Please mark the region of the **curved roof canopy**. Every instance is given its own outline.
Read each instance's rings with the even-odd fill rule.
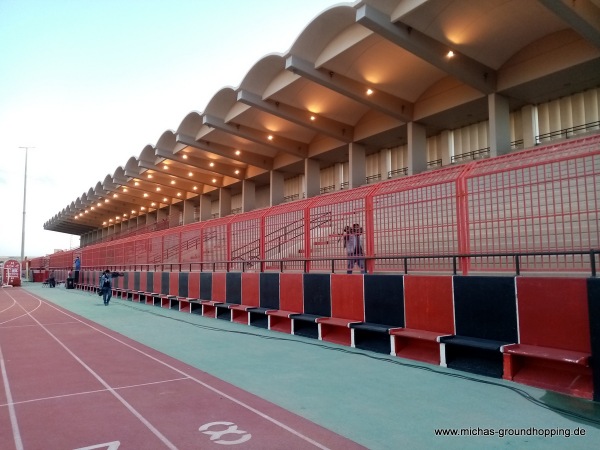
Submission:
[[[258,187],[269,183],[269,171],[276,170],[289,177],[302,172],[305,158],[317,160],[322,167],[347,160],[347,143],[359,142],[369,153],[407,143],[407,122],[417,122],[425,127],[428,136],[488,119],[488,96],[496,93],[508,99],[511,111],[528,104],[534,105],[600,85],[600,0],[529,0],[419,0],[368,0],[331,7],[307,25],[286,55],[269,54],[251,67],[238,88],[223,88],[213,96],[203,112],[190,112],[175,131],[165,131],[154,145],[147,146],[47,222],[46,229],[80,235],[103,227],[109,221],[139,215],[198,195],[216,193],[219,187],[230,187],[233,194],[241,191],[241,180],[252,179]]]

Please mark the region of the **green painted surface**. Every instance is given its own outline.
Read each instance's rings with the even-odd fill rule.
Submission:
[[[40,284],[26,284],[26,289],[73,312],[253,393],[372,449],[416,449],[449,448],[472,449],[509,447],[535,449],[560,448],[587,449],[600,447],[600,404],[500,380],[473,375],[444,368],[243,325],[116,299],[106,308],[97,295],[61,288],[42,288]],[[451,429],[470,431],[470,436],[436,436],[435,429]],[[562,436],[548,437],[530,435],[535,431],[560,432]],[[501,430],[530,433],[529,436],[498,436]],[[574,435],[576,429],[585,431],[585,436]],[[489,430],[494,430],[497,436],[486,436]]]

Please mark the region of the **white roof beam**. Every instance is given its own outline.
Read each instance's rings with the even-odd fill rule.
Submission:
[[[407,122],[412,121],[413,111],[413,104],[406,100],[378,90],[367,83],[358,82],[342,75],[323,69],[316,69],[313,64],[291,54],[286,60],[286,69],[307,79],[340,94],[350,98],[368,107],[379,111],[387,115],[395,118],[403,122]],[[367,94],[368,89],[374,90],[373,94]]]
[[[175,168],[169,168],[166,170],[164,169],[162,164],[156,165],[140,160],[139,162],[139,166],[146,169],[151,170],[168,175],[172,175],[184,179],[194,180],[199,183],[207,184],[215,186],[221,186],[222,181],[222,177],[216,176],[212,176],[204,174],[198,172],[190,171],[186,172]],[[192,177],[188,176],[188,172],[192,172]],[[214,183],[212,182],[213,178],[214,179],[218,180]]]
[[[243,149],[239,149],[242,153],[239,155],[234,155],[237,149],[218,143],[203,140],[197,141],[193,137],[182,134],[177,134],[176,137],[177,142],[186,146],[194,148],[235,160],[266,170],[272,170],[273,166],[273,159],[265,156],[261,156]]]
[[[238,124],[226,123],[221,119],[217,117],[209,115],[203,115],[203,124],[230,134],[240,137],[249,141],[257,143],[297,157],[308,158],[308,145],[303,143],[280,136],[274,132],[266,131],[260,131]],[[267,135],[273,135],[273,140],[268,139]]]
[[[595,46],[600,48],[600,8],[590,0],[579,0],[575,1],[571,0],[567,1],[563,0],[538,0],[541,4],[554,13],[578,33]]]
[[[363,5],[356,11],[356,22],[371,30],[386,39],[410,52],[468,85],[486,94],[495,93],[496,87],[497,74],[495,70],[463,54],[458,53],[447,45],[440,42],[409,26],[392,22],[390,17],[369,5]],[[447,54],[451,49],[455,55],[450,59]]]
[[[243,180],[245,170],[237,167],[217,162],[193,157],[186,154],[187,158],[183,158],[183,155],[175,154],[168,150],[156,148],[155,151],[156,155],[189,167],[192,169],[197,168],[212,172],[220,175],[227,176],[241,180]],[[238,174],[234,173],[237,169]]]
[[[347,143],[352,142],[354,133],[353,126],[327,118],[318,114],[296,108],[292,106],[278,102],[263,100],[260,96],[244,90],[238,90],[237,97],[238,101],[267,113],[322,134]]]

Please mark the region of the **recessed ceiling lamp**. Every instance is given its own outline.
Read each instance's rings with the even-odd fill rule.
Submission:
[[[448,52],[446,56],[449,58],[451,58],[455,56],[455,53],[451,50],[449,51]]]
[[[370,88],[369,87],[366,91],[366,95],[369,96],[373,94],[375,92]]]

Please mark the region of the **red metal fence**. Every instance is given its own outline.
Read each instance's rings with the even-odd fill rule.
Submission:
[[[405,271],[409,263],[411,271],[449,271],[457,261],[461,273],[514,271],[514,257],[497,254],[587,251],[600,248],[600,134],[559,143],[395,179],[350,190],[344,190],[264,209],[93,245],[80,249],[82,267],[153,270],[210,270],[263,271],[267,270],[342,271],[346,269],[346,253],[343,236],[345,227],[357,224],[365,231],[360,236],[369,272],[387,272]],[[565,256],[547,254],[520,258],[521,271],[588,272],[591,263],[589,254]],[[72,266],[73,252],[62,252],[50,256],[50,268],[66,268]]]

